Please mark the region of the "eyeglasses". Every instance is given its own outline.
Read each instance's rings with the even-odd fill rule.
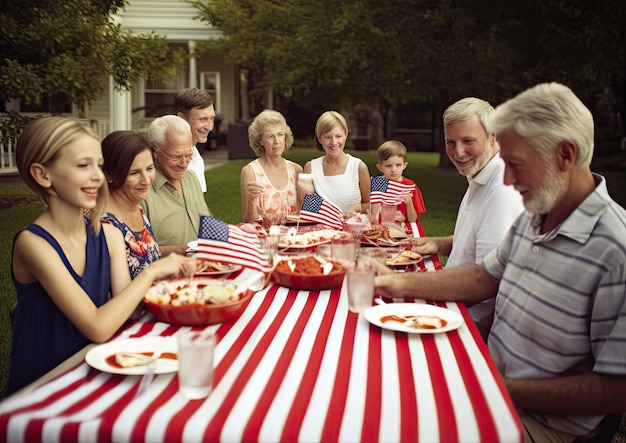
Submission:
[[[180,163],[183,161],[188,162],[186,163],[191,162],[194,153],[182,155],[174,155],[170,154],[164,150],[163,151],[162,149],[157,152],[164,154],[167,158],[176,163]]]

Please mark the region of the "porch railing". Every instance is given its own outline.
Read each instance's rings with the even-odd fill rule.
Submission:
[[[15,152],[16,140],[9,140],[7,141],[0,141],[0,174],[13,174],[18,172],[16,162]],[[90,126],[101,141],[109,132],[109,120],[104,120],[75,119],[88,126]]]

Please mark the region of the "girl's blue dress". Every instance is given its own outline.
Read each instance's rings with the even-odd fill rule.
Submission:
[[[6,394],[8,395],[34,381],[80,350],[90,342],[66,317],[53,302],[39,282],[23,284],[16,281],[12,271],[12,278],[17,294],[17,304],[14,314],[14,318],[9,376]],[[110,260],[108,248],[103,230],[96,237],[89,219],[85,217],[87,234],[86,251],[86,268],[83,277],[76,274],[56,240],[45,230],[38,225],[32,224],[25,229],[45,239],[52,245],[75,280],[84,290],[98,307],[106,303],[110,296]]]

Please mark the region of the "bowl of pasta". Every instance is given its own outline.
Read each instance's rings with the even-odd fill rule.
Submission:
[[[165,280],[155,283],[148,291],[144,297],[144,303],[148,310],[157,320],[171,324],[187,326],[204,326],[224,322],[237,318],[246,307],[254,292],[250,290],[240,295],[234,295],[236,285],[232,282],[225,279],[208,278],[195,278],[191,280],[182,278]]]
[[[320,290],[333,289],[341,286],[346,272],[346,268],[341,262],[318,255],[310,254],[312,255],[290,256],[285,256],[280,258],[271,276],[271,281],[288,288],[304,290]]]

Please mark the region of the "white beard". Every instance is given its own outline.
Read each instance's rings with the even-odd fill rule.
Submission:
[[[524,200],[524,206],[528,212],[536,214],[547,214],[555,207],[557,203],[564,194],[566,190],[566,181],[557,174],[554,167],[551,165],[546,165],[544,169],[544,181],[541,187],[537,189],[532,193],[532,197],[528,200]]]

